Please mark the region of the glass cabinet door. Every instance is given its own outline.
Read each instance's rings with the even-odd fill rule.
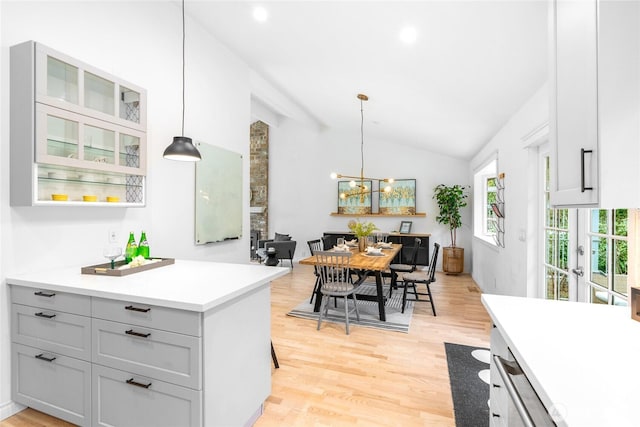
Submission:
[[[115,132],[111,130],[89,125],[84,125],[84,160],[100,163],[115,164]]]
[[[46,143],[46,155],[64,158],[73,158],[77,159],[79,154],[79,133],[78,122],[73,121],[65,118],[56,116],[49,113],[46,117],[47,122]]]
[[[46,90],[47,96],[75,104],[79,104],[78,81],[78,68],[48,55],[47,56],[47,74],[46,72],[47,83]]]
[[[85,107],[113,116],[115,115],[115,83],[87,71],[84,71],[84,103]]]

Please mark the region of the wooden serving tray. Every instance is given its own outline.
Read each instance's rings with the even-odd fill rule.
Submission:
[[[115,268],[111,270],[111,262],[83,267],[81,269],[81,274],[87,274],[109,276],[124,276],[164,266],[174,264],[176,259],[170,258],[152,258],[155,259],[160,259],[160,261],[145,265],[123,269],[119,269],[120,266],[126,265],[126,261],[119,261],[115,262]]]

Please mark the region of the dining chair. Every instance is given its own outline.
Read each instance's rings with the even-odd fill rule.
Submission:
[[[435,274],[437,260],[440,247],[439,243],[434,243],[434,247],[432,257],[429,266],[428,271],[416,271],[404,274],[403,277],[404,286],[402,302],[402,313],[404,313],[405,307],[407,301],[420,302],[430,302],[432,310],[434,316],[436,316],[436,312],[430,286],[430,284],[436,281]],[[416,284],[426,284],[426,292],[418,292],[416,288]],[[411,288],[414,296],[414,299],[407,300],[408,288]],[[429,299],[420,299],[418,295],[427,296]]]
[[[307,241],[309,248],[311,256],[315,256],[315,254],[323,250],[323,239],[315,239],[313,240]],[[309,304],[313,303],[314,296],[316,295],[319,290],[321,281],[320,274],[317,266],[314,266],[314,274],[316,277],[313,292],[312,292]]]
[[[320,329],[323,317],[327,318],[329,306],[329,301],[331,297],[337,298],[341,297],[344,298],[344,303],[346,334],[349,335],[349,316],[352,311],[355,311],[357,320],[360,320],[357,303],[356,292],[358,286],[351,281],[350,262],[353,253],[349,252],[341,253],[329,251],[321,251],[316,253],[316,262],[320,273],[321,283],[320,291],[323,297],[318,320],[317,330]],[[350,296],[353,301],[354,309],[350,312],[348,301]]]
[[[421,245],[422,239],[418,238],[415,238],[413,247],[409,261],[410,262],[406,264],[400,263],[396,264],[392,264],[388,267],[391,273],[391,283],[389,293],[390,298],[393,289],[397,289],[398,285],[397,284],[398,273],[409,273],[414,272],[416,268],[417,258],[418,252]]]

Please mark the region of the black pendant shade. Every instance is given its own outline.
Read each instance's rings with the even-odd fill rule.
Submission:
[[[163,157],[170,160],[189,161],[197,161],[201,160],[201,156],[199,152],[192,142],[191,138],[183,136],[175,136],[172,143],[164,150]]]
[[[183,136],[175,136],[172,143],[164,150],[163,156],[165,159],[183,161],[201,161],[201,156],[197,148],[193,145],[191,138]],[[184,135],[185,98],[185,21],[184,0],[182,0],[182,135]]]

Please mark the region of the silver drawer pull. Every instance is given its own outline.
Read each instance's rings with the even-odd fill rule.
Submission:
[[[146,333],[136,332],[131,329],[124,332],[127,334],[139,337],[147,338],[152,334],[150,333]]]
[[[127,380],[126,379],[126,383],[132,385],[148,389],[151,385],[153,383],[143,384],[135,381],[133,380],[135,379],[131,378]]]
[[[51,358],[44,356],[44,355],[42,352],[41,354],[35,355],[35,358],[49,362],[53,362],[56,358],[57,357],[49,357]]]
[[[152,309],[150,308],[142,308],[136,307],[132,305],[128,305],[130,306],[125,306],[126,311],[127,310],[141,312],[147,313],[148,312]]]
[[[34,292],[34,295],[38,296],[49,297],[49,298],[54,296],[57,294],[53,293],[49,293],[41,291],[36,291],[38,292]]]
[[[56,317],[56,314],[47,314],[43,312],[39,312],[34,314],[36,315],[34,316],[43,317],[49,319]]]

